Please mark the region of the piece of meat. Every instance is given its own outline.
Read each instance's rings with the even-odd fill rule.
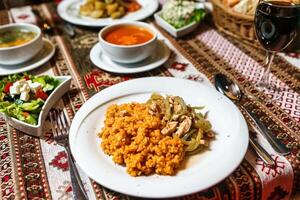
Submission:
[[[183,120],[178,127],[177,132],[176,130],[175,135],[177,135],[178,137],[182,137],[181,136],[189,131],[191,127],[192,123],[192,119],[190,117],[186,116],[182,116],[183,118]]]
[[[177,121],[170,121],[172,122],[168,122],[166,126],[162,129],[161,133],[165,135],[169,135],[171,134],[176,130],[178,123]]]

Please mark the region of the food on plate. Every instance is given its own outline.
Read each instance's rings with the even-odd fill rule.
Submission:
[[[26,43],[32,40],[36,37],[37,34],[31,31],[24,29],[17,29],[18,28],[14,29],[8,30],[1,32],[0,33],[0,48],[4,48],[18,46]]]
[[[46,75],[40,76],[36,76],[25,74],[16,74],[6,77],[2,78],[0,82],[0,112],[4,113],[9,116],[32,125],[36,125],[38,121],[39,114],[44,104],[48,97],[59,84],[59,80],[52,77]]]
[[[123,16],[127,14],[127,12],[134,12],[140,9],[142,7],[141,6],[137,1],[133,0],[86,0],[86,2],[82,5],[80,7],[79,11],[80,15],[84,16],[88,16],[94,18],[101,18],[110,17],[114,19],[123,17]]]
[[[168,175],[173,175],[180,165],[184,157],[184,143],[178,138],[174,138],[170,136],[165,136],[160,133],[162,126],[162,122],[159,117],[153,116],[148,112],[148,108],[146,104],[130,103],[129,104],[111,105],[106,112],[105,126],[99,135],[102,139],[101,147],[105,153],[112,156],[114,162],[121,165],[126,165],[128,173],[133,176],[145,175],[149,175],[153,173]]]
[[[198,22],[202,20],[204,18],[205,14],[205,10],[203,9],[198,9],[195,2],[186,0],[170,0],[163,6],[162,10],[161,17],[170,24],[177,29],[181,28],[188,25],[193,22]]]
[[[169,96],[163,97],[162,95],[154,93],[146,103],[127,103],[119,105],[114,104],[109,106],[106,112],[104,126],[98,135],[102,140],[101,147],[106,154],[110,155],[115,163],[126,166],[128,172],[131,176],[150,175],[154,173],[164,175],[175,175],[186,156],[192,153],[197,153],[209,147],[209,142],[214,138],[214,134],[211,129],[211,125],[206,116],[198,111],[204,107],[192,107],[186,104],[182,98],[177,96]]]
[[[163,97],[162,95],[154,93],[151,97],[147,102],[149,113],[155,116],[158,116],[162,121],[164,126],[161,132],[164,135],[169,135],[173,137],[179,137],[183,142],[186,146],[185,151],[191,153],[197,152],[203,148],[201,147],[209,147],[209,138],[214,138],[214,134],[211,129],[212,127],[210,122],[206,118],[207,113],[203,115],[199,110],[203,109],[205,107],[194,107],[187,105],[181,97],[177,96],[169,96]]]
[[[115,28],[104,36],[105,41],[106,41],[113,44],[122,45],[132,45],[141,44],[146,42],[150,40],[154,37],[152,33],[145,28],[131,25],[125,25],[123,26],[119,26]]]

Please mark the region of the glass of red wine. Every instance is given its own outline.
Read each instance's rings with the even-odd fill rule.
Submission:
[[[254,21],[255,25],[256,35],[259,42],[266,51],[266,68],[260,80],[257,85],[257,88],[261,91],[265,91],[270,94],[271,92],[273,95],[272,101],[281,98],[283,94],[283,92],[279,85],[272,82],[270,78],[270,71],[272,62],[274,57],[277,52],[297,52],[300,48],[300,6],[293,3],[282,0],[270,1],[264,0],[260,0],[256,9]]]

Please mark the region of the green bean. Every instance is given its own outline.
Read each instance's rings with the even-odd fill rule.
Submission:
[[[196,150],[199,145],[196,140],[197,139],[192,139],[192,140],[188,142],[188,145],[185,150],[189,152]]]
[[[197,110],[201,110],[205,108],[205,106],[194,106],[190,108],[193,108],[191,109]]]
[[[187,141],[188,138],[192,135],[197,132],[197,129],[191,129],[185,134],[184,135],[181,139],[185,141]]]
[[[169,121],[170,120],[172,116],[171,109],[169,101],[169,98],[168,95],[164,101],[165,111],[165,119]]]
[[[211,126],[210,122],[204,119],[198,119],[195,124],[196,127],[201,129],[205,131],[203,132],[206,132],[210,130],[212,126]]]

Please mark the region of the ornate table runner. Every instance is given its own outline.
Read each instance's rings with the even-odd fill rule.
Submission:
[[[263,100],[269,98],[269,94],[262,94],[255,90],[253,83],[258,80],[263,60],[264,52],[245,45],[216,31],[213,27],[202,24],[194,34],[176,41],[158,27],[156,28],[162,33],[162,37],[169,46],[172,51],[171,57],[165,65],[146,73],[126,76],[107,73],[95,67],[89,59],[89,50],[97,41],[97,30],[76,27],[76,37],[72,39],[65,36],[55,35],[51,36],[51,40],[57,45],[56,56],[46,65],[34,71],[35,74],[45,73],[59,75],[72,75],[73,79],[71,91],[65,95],[56,106],[64,109],[71,122],[76,112],[85,101],[93,95],[103,89],[119,82],[138,77],[151,76],[173,76],[206,83],[212,80],[214,74],[221,72],[226,74],[238,82],[246,93],[256,96]],[[277,155],[262,137],[258,135],[259,142],[273,155],[276,162],[276,168],[269,168],[258,158],[250,147],[245,158],[239,167],[227,178],[213,187],[199,193],[187,196],[181,199],[288,199],[292,193],[299,192],[300,184],[299,177],[300,167],[299,163],[300,159],[299,143],[300,135],[300,99],[299,92],[300,86],[299,69],[292,65],[283,58],[278,56],[272,67],[273,80],[284,86],[286,90],[284,97],[275,103],[261,102],[255,102],[249,99],[244,99],[243,104],[252,109],[269,128],[292,150],[292,154],[286,157]],[[1,188],[0,199],[72,199],[72,191],[66,155],[63,148],[56,144],[53,140],[48,120],[45,129],[45,137],[41,139],[28,136],[10,127],[1,118],[0,125],[0,154],[1,158],[0,165],[0,182]],[[82,173],[82,177],[90,199],[124,199],[133,198],[109,190],[92,181]],[[38,9],[43,17],[53,24],[56,19],[54,4],[38,6]],[[289,58],[295,64],[299,64],[297,59]]]

